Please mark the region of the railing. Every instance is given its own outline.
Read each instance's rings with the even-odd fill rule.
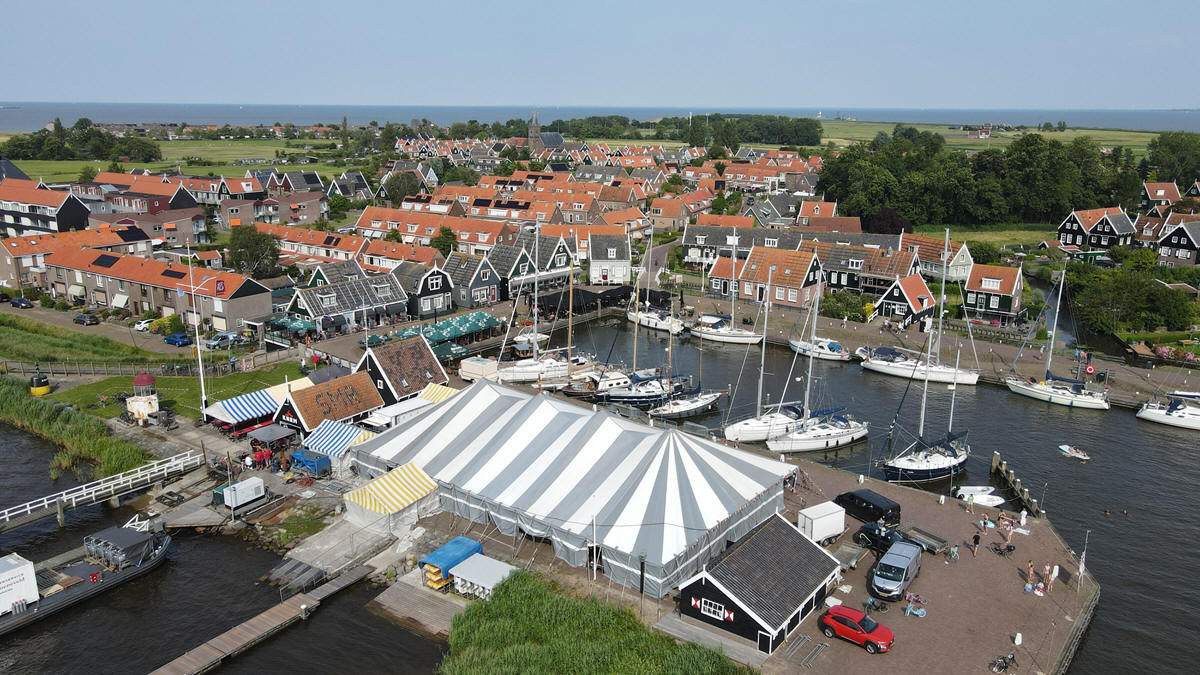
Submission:
[[[8,523],[14,519],[40,511],[58,509],[60,502],[64,509],[92,504],[142,488],[169,477],[205,465],[203,452],[188,451],[163,460],[159,460],[128,471],[72,488],[0,511],[0,523]]]
[[[199,371],[195,361],[135,363],[93,362],[87,361],[33,362],[0,360],[0,373],[16,374],[31,374],[38,372],[48,375],[79,376],[87,375],[102,376],[135,376],[144,371],[155,375],[172,376],[198,376]],[[287,349],[267,352],[260,352],[239,356],[230,356],[222,351],[205,351],[203,357],[205,361],[204,373],[208,376],[222,376],[235,372],[251,370],[272,363],[296,358],[300,353],[298,346]]]

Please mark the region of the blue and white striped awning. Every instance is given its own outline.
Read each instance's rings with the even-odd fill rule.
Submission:
[[[319,426],[303,441],[303,445],[310,450],[335,458],[343,455],[351,444],[363,432],[358,427],[330,420],[323,420]]]
[[[213,416],[233,424],[274,414],[280,405],[271,395],[264,390],[259,390],[222,401],[218,405],[211,406],[212,410],[204,411]]]

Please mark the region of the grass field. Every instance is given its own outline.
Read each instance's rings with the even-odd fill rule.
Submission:
[[[1157,136],[1157,132],[1097,129],[1068,129],[1062,132],[1044,132],[1047,138],[1067,143],[1080,136],[1090,136],[1103,147],[1123,146],[1132,149],[1137,156],[1145,155],[1147,143]],[[846,145],[859,141],[870,141],[881,131],[890,134],[895,126],[895,122],[882,122],[822,120],[824,130],[823,141],[833,141],[838,145]],[[949,129],[951,125],[939,124],[906,124],[922,131],[928,131],[943,134],[949,147],[965,150],[982,150],[991,147],[1004,147],[1019,138],[1025,132],[994,132],[992,138],[983,140],[968,139],[965,131]]]
[[[295,380],[301,377],[298,364],[286,361],[266,369],[205,379],[208,404],[282,383],[285,379]],[[109,377],[99,381],[52,394],[50,398],[74,404],[99,417],[110,418],[118,416],[124,407],[113,398],[120,392],[132,392],[132,376]],[[157,377],[157,386],[161,406],[174,408],[179,415],[195,418],[200,416],[201,399],[199,377]],[[110,397],[107,405],[98,405],[100,395]]]
[[[0,314],[0,357],[13,360],[38,362],[83,361],[126,363],[152,362],[158,364],[176,359],[148,351],[99,335],[91,335],[13,314]]]
[[[1054,238],[1057,227],[1055,223],[1021,223],[976,227],[953,225],[949,227],[952,239],[958,241],[994,243],[1000,245],[1020,244],[1027,245],[1034,245],[1044,240]],[[914,228],[916,233],[928,236],[941,236],[946,226],[936,225],[919,225]]]

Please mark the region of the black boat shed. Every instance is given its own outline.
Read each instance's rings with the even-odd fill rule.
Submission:
[[[833,556],[807,538],[781,515],[774,514],[720,554],[698,574],[680,585],[679,602],[682,614],[755,642],[760,651],[771,654],[803,620],[823,603],[838,576],[839,563]]]

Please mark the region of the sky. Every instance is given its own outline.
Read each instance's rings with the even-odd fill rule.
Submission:
[[[1061,0],[999,3],[875,0],[707,1],[506,2],[358,0],[354,2],[254,1],[161,2],[60,0],[6,4],[0,40],[8,65],[0,82],[0,99],[12,101],[388,105],[690,106],[716,109],[792,107],[1075,109],[1200,108],[1200,96],[1191,84],[1200,1],[1129,2]]]

